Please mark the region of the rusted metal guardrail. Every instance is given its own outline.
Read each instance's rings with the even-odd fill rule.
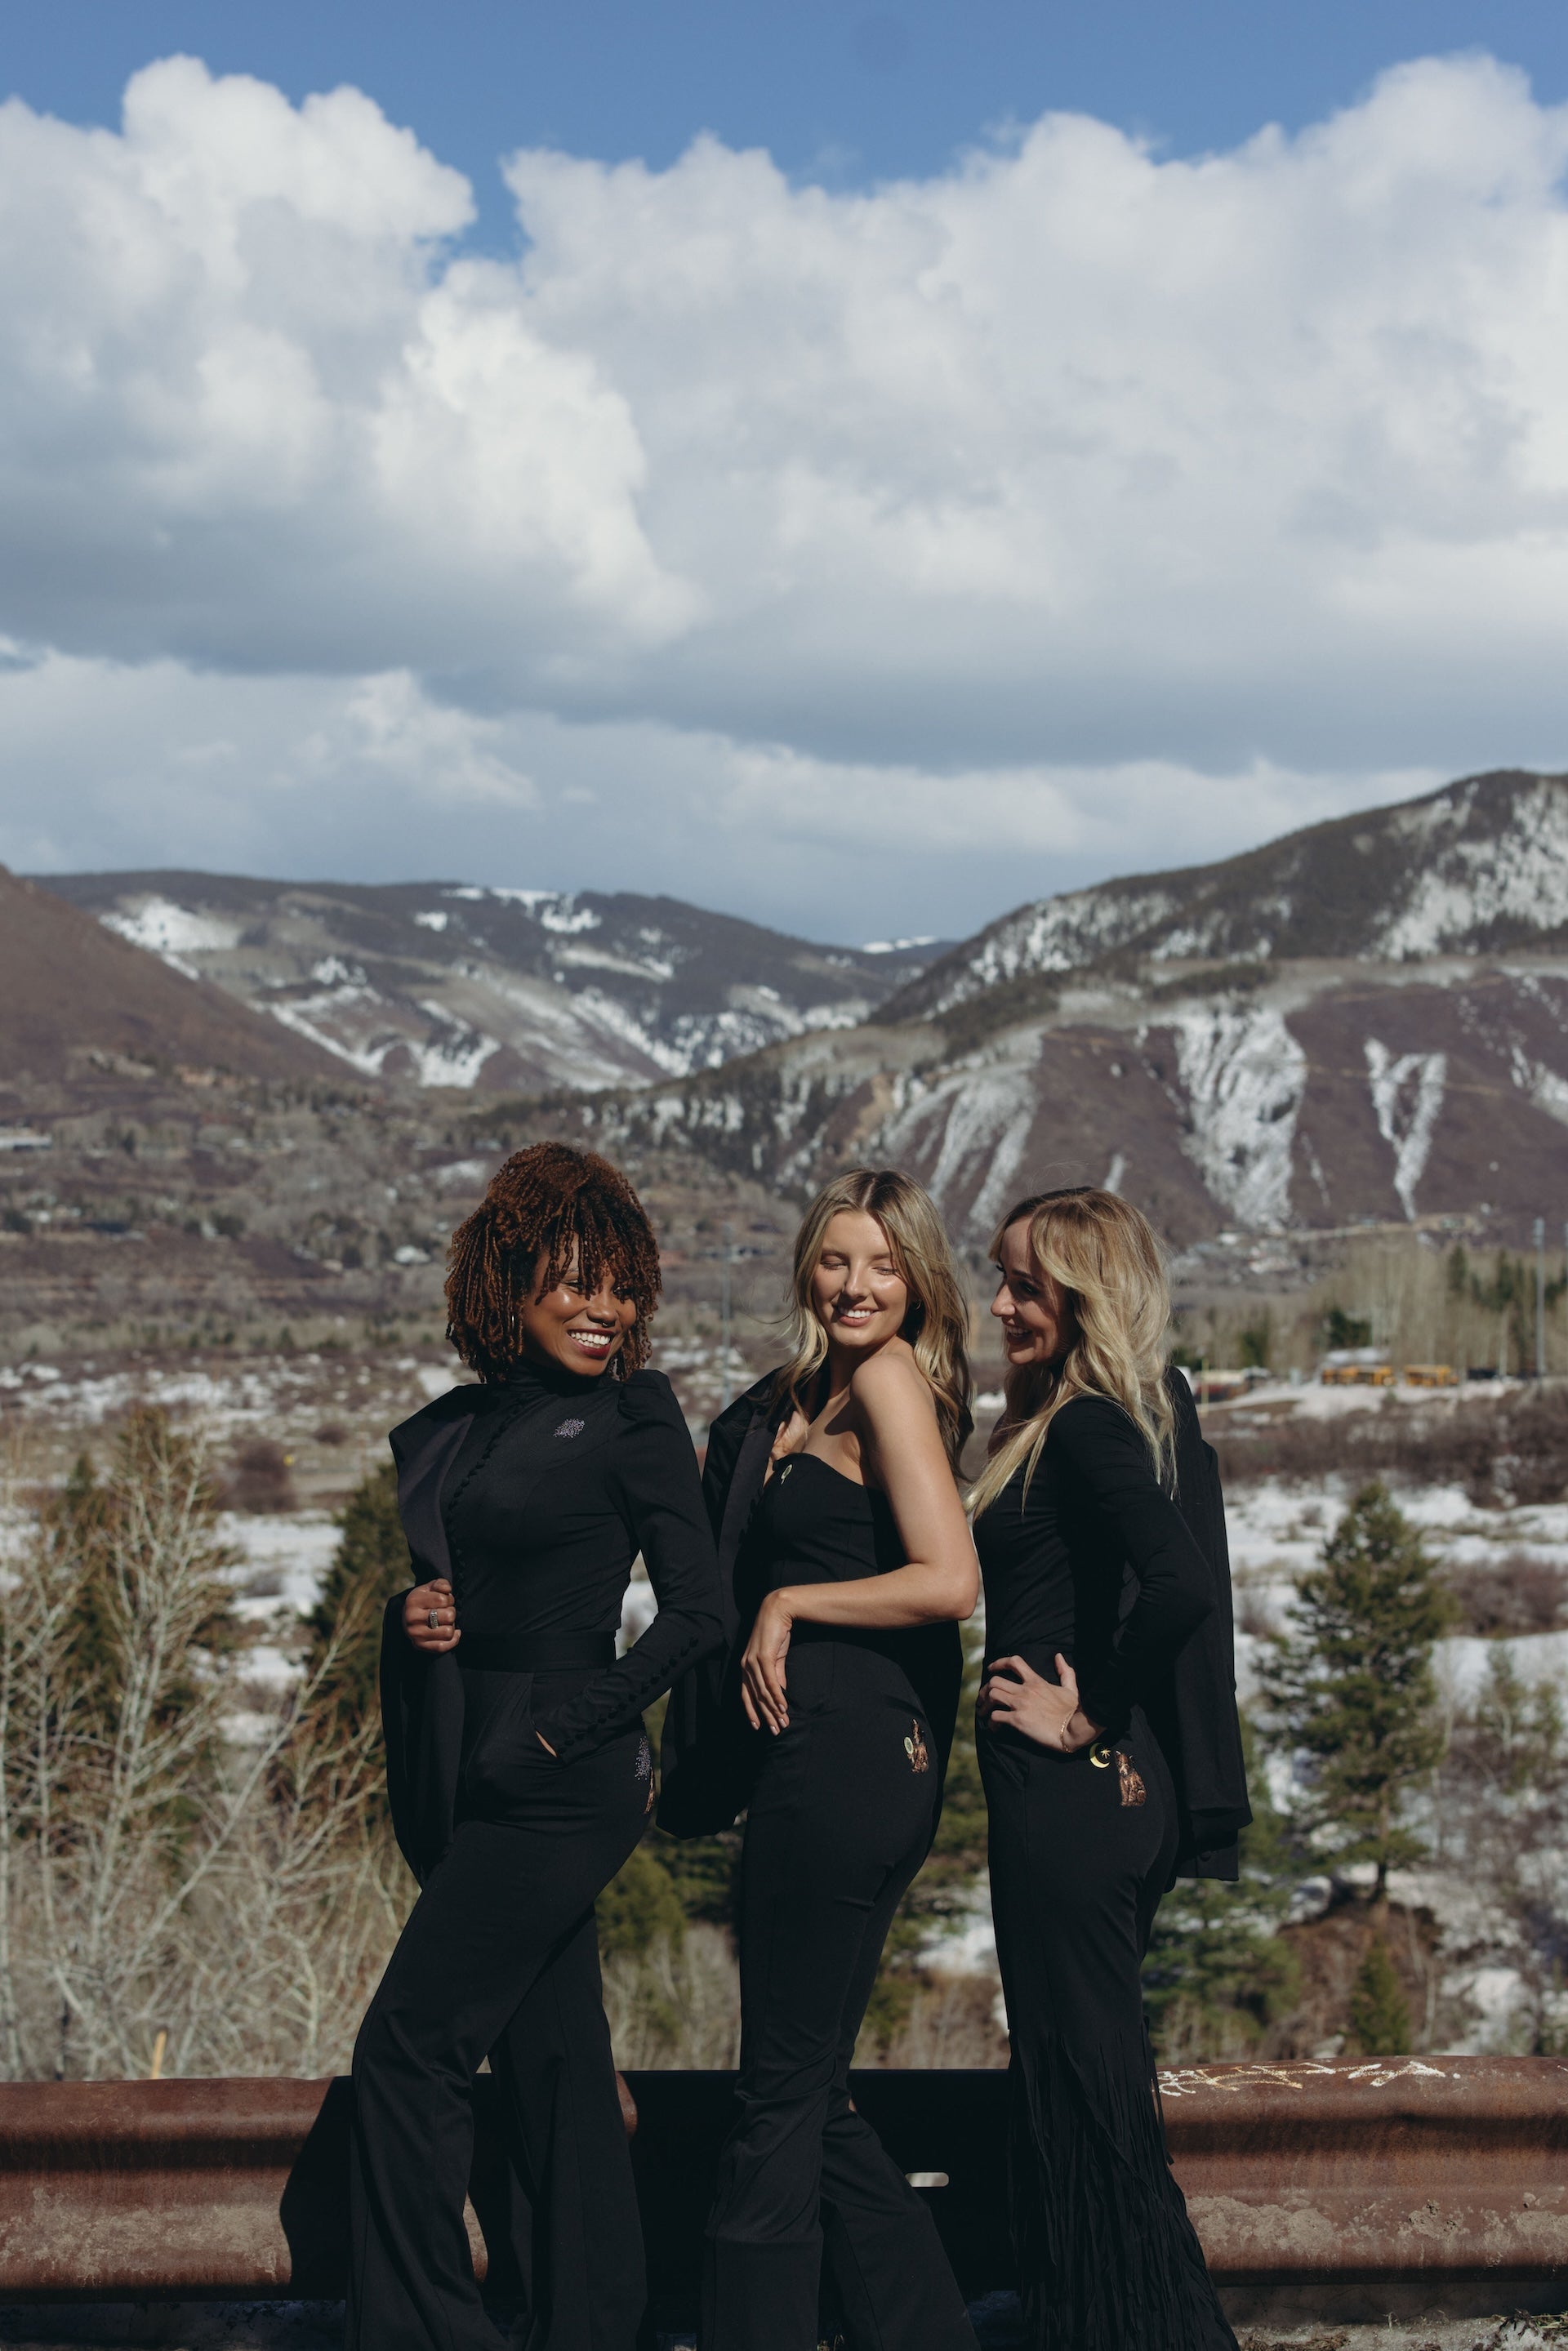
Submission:
[[[1568,2063],[1436,2057],[1371,2064],[1201,2066],[1165,2076],[1166,2116],[1174,2158],[1214,2273],[1227,2285],[1314,2288],[1332,2282],[1423,2283],[1442,2291],[1469,2279],[1505,2291],[1568,2278]],[[345,2254],[346,2082],[214,2081],[0,2085],[0,2300],[317,2298],[341,2294]],[[862,2073],[853,2094],[906,2172],[946,2179],[931,2191],[933,2208],[965,2290],[976,2294],[1012,2282],[1005,2218],[1006,2076],[979,2072]],[[731,2075],[643,2073],[629,2077],[638,2116],[632,2143],[656,2295],[689,2295],[716,2151],[730,2119]],[[504,2249],[508,2196],[492,2082],[479,2080],[471,2231],[482,2275],[486,2236]],[[506,2291],[504,2252],[490,2283]]]

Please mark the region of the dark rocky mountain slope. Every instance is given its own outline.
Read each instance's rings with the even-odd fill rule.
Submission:
[[[385,885],[307,884],[175,872],[42,876],[44,886],[181,970],[207,978],[371,1079],[479,1089],[601,1086],[684,1074],[810,1030],[854,1026],[923,967],[938,947],[827,948],[666,897],[514,890],[444,883]]]
[[[317,1045],[263,1019],[216,987],[174,971],[46,890],[0,870],[0,1089],[23,1112],[77,1073],[119,1061],[194,1078],[214,1075],[307,1086],[341,1082],[342,1067]]]

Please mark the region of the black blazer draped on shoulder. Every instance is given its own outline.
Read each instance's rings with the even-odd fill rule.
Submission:
[[[721,1646],[672,1686],[661,1744],[661,1787],[657,1813],[659,1826],[678,1836],[706,1835],[730,1828],[749,1800],[757,1749],[739,1701],[739,1666],[756,1607],[738,1573],[747,1530],[764,1486],[771,1447],[785,1412],[776,1395],[777,1374],[769,1373],[722,1413],[710,1428],[703,1475],[703,1491],[717,1550],[725,1636]]]
[[[1176,1505],[1211,1570],[1215,1606],[1178,1651],[1171,1671],[1145,1699],[1145,1708],[1176,1783],[1181,1822],[1176,1876],[1235,1880],[1239,1874],[1238,1837],[1251,1820],[1235,1683],[1232,1584],[1223,1499],[1217,1455],[1204,1438],[1196,1405],[1183,1373],[1172,1366],[1165,1381],[1176,1416]]]

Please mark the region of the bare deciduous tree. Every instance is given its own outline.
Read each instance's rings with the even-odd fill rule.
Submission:
[[[127,1424],[101,1486],[86,1475],[40,1511],[10,1558],[0,1601],[0,2054],[8,2077],[118,2076],[146,2072],[160,2033],[167,2072],[317,2073],[342,2064],[363,2002],[400,1927],[412,1890],[370,1795],[379,1767],[373,1721],[351,1729],[316,1700],[337,1659],[332,1643],[309,1677],[282,1695],[247,1687],[221,1571],[231,1562],[217,1535],[214,1479],[202,1445],[150,1412]]]

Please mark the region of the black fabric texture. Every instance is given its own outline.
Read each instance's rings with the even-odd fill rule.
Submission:
[[[601,1992],[593,1902],[641,1839],[651,1787],[651,1755],[634,1727],[565,1768],[532,1759],[528,1740],[510,1737],[520,1677],[498,1677],[488,1704],[469,1709],[464,1782],[483,1818],[465,1805],[445,1853],[431,1871],[361,2029],[353,2061],[355,2110],[350,2148],[351,2252],[347,2339],[351,2351],[494,2351],[497,2337],[475,2284],[463,2211],[473,2149],[472,2081],[486,2054],[502,2081],[511,2162],[520,2184],[516,2255],[531,2294],[529,2351],[633,2351],[646,2298],[637,2207]]]
[[[808,2351],[818,2341],[820,2296],[825,2283],[855,2351],[974,2351],[974,2336],[930,2213],[849,2099],[848,2069],[894,1910],[929,1849],[941,1808],[938,1730],[900,1664],[880,1650],[831,1639],[791,1647],[788,1668],[789,1725],[780,1735],[756,1734],[758,1754],[745,1834],[738,1919],[743,2023],[737,2121],[722,2152],[705,2243],[699,2340],[703,2351]]]
[[[1187,1383],[1174,1369],[1166,1380],[1176,1419],[1176,1499],[1162,1490],[1144,1437],[1123,1409],[1104,1397],[1077,1397],[1054,1418],[1026,1499],[1022,1469],[975,1526],[986,1588],[988,1656],[1019,1653],[1052,1681],[1058,1651],[1074,1667],[1085,1712],[1114,1738],[1137,1703],[1145,1708],[1173,1773],[1178,1820],[1177,1874],[1234,1879],[1238,1874],[1237,1835],[1250,1819],[1235,1683],[1231,1582],[1218,1463],[1204,1440]]]
[[[747,1533],[748,1565],[761,1591],[830,1582],[850,1582],[895,1571],[907,1562],[890,1502],[884,1495],[838,1472],[821,1458],[802,1452],[779,1464],[765,1489]],[[950,1621],[902,1628],[848,1628],[797,1622],[791,1632],[792,1655],[821,1643],[875,1653],[896,1666],[936,1735],[944,1773],[950,1755],[963,1664],[961,1637],[957,1623]]]
[[[1058,1651],[1073,1666],[1085,1713],[1113,1738],[1155,1682],[1168,1673],[1178,1648],[1215,1605],[1212,1572],[1178,1509],[1159,1485],[1143,1433],[1121,1406],[1098,1395],[1074,1397],[1052,1418],[1032,1481],[1022,1467],[976,1524],[976,1541],[986,1585],[988,1657],[1018,1653],[1053,1680]],[[1124,1567],[1130,1564],[1137,1587],[1133,1605],[1122,1614]]]
[[[565,1764],[619,1735],[676,1676],[724,1638],[713,1544],[689,1435],[664,1375],[646,1371],[623,1383],[528,1374],[504,1385],[458,1387],[392,1432],[401,1504],[418,1581],[444,1575],[454,1584],[459,1628],[483,1652],[484,1643],[614,1636],[633,1559],[641,1549],[660,1609],[639,1641],[534,1726]],[[465,1682],[455,1652],[426,1657],[403,1635],[400,1594],[382,1618],[382,1699],[393,1824],[402,1851],[422,1881],[445,1849],[455,1817]]]
[[[1176,1504],[1209,1564],[1215,1606],[1180,1649],[1169,1674],[1145,1692],[1145,1708],[1172,1771],[1178,1810],[1177,1876],[1236,1881],[1239,1875],[1239,1834],[1251,1821],[1235,1679],[1233,1597],[1225,1511],[1217,1455],[1203,1438],[1197,1405],[1184,1374],[1173,1366],[1166,1379],[1176,1418]]]
[[[647,1370],[623,1382],[526,1372],[490,1393],[495,1402],[468,1432],[451,1466],[443,1499],[460,1629],[484,1638],[588,1633],[615,1635],[634,1558],[640,1550],[660,1606],[653,1622],[625,1655],[538,1727],[562,1761],[570,1761],[619,1732],[722,1635],[714,1551],[691,1440],[667,1378]]]
[[[723,1635],[714,1552],[690,1439],[665,1379],[646,1372],[622,1384],[528,1376],[503,1386],[458,1388],[392,1432],[402,1508],[417,1577],[449,1576],[468,1654],[424,1657],[405,1636],[400,1594],[383,1616],[382,1692],[394,1829],[423,1888],[364,2022],[356,2050],[350,2344],[361,2351],[492,2351],[497,2337],[475,2288],[462,2215],[472,2147],[471,2080],[487,2054],[503,2080],[526,2241],[514,2246],[533,2296],[529,2351],[633,2351],[644,2298],[637,2212],[601,1995],[592,1904],[641,1839],[653,1793],[653,1763],[640,1708]],[[618,1662],[613,1642],[633,1557],[641,1548],[661,1607],[652,1627]]]
[[[978,1727],[979,1759],[988,1800],[991,1902],[1011,2041],[1009,2129],[1011,2218],[1030,2351],[1235,2351],[1235,2338],[1218,2303],[1166,2156],[1159,2116],[1157,2082],[1143,2016],[1140,1968],[1178,1837],[1175,1792],[1162,1751],[1141,1708],[1133,1708],[1116,1755],[1103,1747],[1063,1757],[1011,1730]]]
[[[392,1817],[400,1850],[421,1884],[451,1839],[462,1730],[463,1692],[454,1656],[423,1657],[408,1640],[402,1622],[406,1593],[397,1593],[383,1611],[380,1669],[380,1691]],[[486,1391],[467,1385],[450,1392],[392,1431],[389,1441],[396,1467],[400,1516],[410,1548],[414,1583],[451,1578],[451,1562],[441,1502],[444,1481],[484,1402]]]
[[[706,1836],[730,1828],[747,1805],[758,1755],[739,1700],[739,1667],[758,1596],[755,1573],[747,1574],[747,1537],[764,1486],[772,1443],[787,1409],[776,1395],[777,1374],[770,1372],[726,1409],[710,1426],[702,1477],[702,1493],[716,1549],[724,1640],[674,1684],[664,1716],[657,1819],[661,1827],[677,1836]]]

